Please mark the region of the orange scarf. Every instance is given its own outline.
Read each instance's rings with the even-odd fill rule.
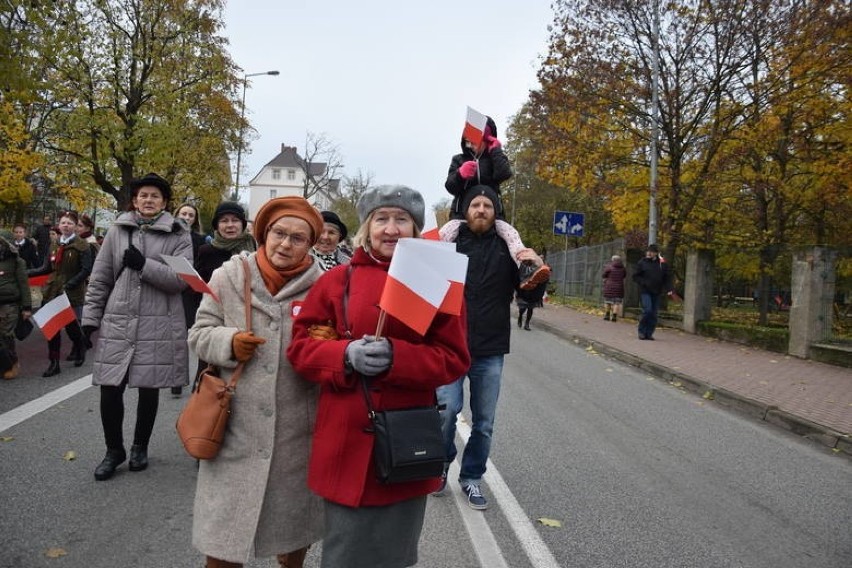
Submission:
[[[293,267],[285,269],[280,269],[272,265],[267,256],[265,251],[265,247],[261,246],[256,254],[257,262],[261,276],[268,291],[274,296],[294,277],[308,269],[312,263],[312,257],[307,253],[300,263]]]

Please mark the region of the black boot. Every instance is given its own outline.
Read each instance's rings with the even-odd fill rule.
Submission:
[[[130,471],[141,471],[146,469],[148,465],[147,446],[133,444],[131,447],[130,453],[129,468]]]
[[[59,360],[51,358],[49,366],[47,369],[42,375],[44,377],[49,377],[54,376],[59,374],[60,372]]]
[[[75,342],[75,350],[76,350],[74,362],[74,367],[79,367],[83,365],[85,361],[86,349],[85,343],[85,339],[81,338],[78,342]]]
[[[76,361],[78,357],[78,347],[76,343],[75,343],[70,352],[66,358],[66,361]]]
[[[107,449],[106,455],[100,464],[96,468],[94,474],[95,479],[99,481],[110,479],[114,475],[116,468],[126,460],[126,451],[122,448],[116,449]]]
[[[521,328],[522,326],[522,314],[519,314],[517,322],[518,328]]]

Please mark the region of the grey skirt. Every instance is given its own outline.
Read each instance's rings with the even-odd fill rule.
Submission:
[[[322,568],[402,568],[416,565],[418,557],[418,544],[424,521],[427,495],[385,506],[351,508],[325,500],[326,533],[322,543]]]

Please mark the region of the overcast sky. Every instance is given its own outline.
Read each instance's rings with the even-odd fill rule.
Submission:
[[[281,75],[251,77],[246,96],[246,116],[257,132],[249,153],[243,153],[242,186],[279,152],[282,143],[303,149],[306,132],[323,133],[340,147],[346,174],[371,173],[375,184],[402,183],[422,192],[429,206],[448,195],[443,187],[452,154],[460,152],[459,142],[468,105],[494,118],[502,141],[510,117],[517,112],[535,86],[539,58],[545,53],[552,14],[549,0],[492,0],[488,2],[448,1],[406,2],[383,0],[231,0],[224,14],[232,59],[248,74],[278,69]]]

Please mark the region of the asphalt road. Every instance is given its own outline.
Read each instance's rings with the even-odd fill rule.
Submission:
[[[539,331],[513,333],[513,353],[507,359],[486,490],[492,508],[483,514],[464,507],[453,482],[448,496],[430,498],[418,566],[440,568],[666,567],[847,568],[852,564],[852,463],[847,457],[827,455],[807,441],[710,404],[654,378]],[[187,567],[204,565],[190,542],[195,463],[182,452],[172,427],[183,401],[164,392],[150,452],[151,465],[145,472],[129,473],[124,466],[112,480],[96,483],[91,474],[104,453],[96,388],[85,388],[89,364],[77,370],[65,363],[61,376],[43,380],[45,341],[34,334],[22,348],[25,376],[0,385],[0,567],[107,567],[120,566]],[[8,422],[31,400],[45,401],[46,409],[9,427]],[[126,439],[131,438],[136,395],[127,393]],[[60,402],[46,400],[64,385],[81,391]],[[318,567],[319,550],[312,550],[306,566]],[[561,526],[547,527],[539,519],[558,521]],[[274,566],[267,559],[249,566]]]

